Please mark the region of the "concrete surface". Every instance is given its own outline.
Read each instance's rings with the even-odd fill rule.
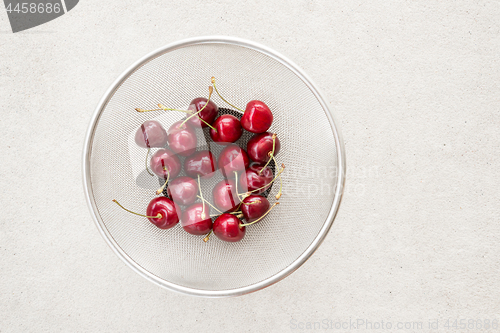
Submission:
[[[409,332],[484,331],[484,320],[500,319],[500,296],[499,151],[500,5],[498,1],[294,1],[283,3],[276,1],[110,1],[82,0],[70,13],[37,28],[12,35],[5,11],[0,9],[0,99],[1,105],[0,162],[0,332],[184,332],[224,332],[348,331],[392,331]],[[130,270],[109,249],[95,227],[86,206],[81,183],[81,153],[85,132],[96,104],[109,85],[129,65],[147,53],[170,42],[189,37],[214,34],[233,35],[260,42],[290,57],[316,81],[341,122],[346,145],[349,171],[345,198],[329,236],[308,262],[288,278],[264,290],[242,297],[227,299],[202,299],[180,295],[157,287]],[[464,331],[453,327],[454,319],[461,320],[469,326]],[[421,328],[411,323],[422,322]]]

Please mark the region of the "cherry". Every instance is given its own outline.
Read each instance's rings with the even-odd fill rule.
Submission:
[[[245,110],[243,110],[232,104],[222,97],[222,96],[217,89],[215,81],[215,77],[212,77],[211,80],[213,87],[221,99],[229,105],[243,112],[243,115],[241,119],[241,126],[248,131],[255,133],[262,133],[267,131],[270,127],[273,121],[273,115],[268,106],[264,102],[257,100],[253,100],[248,103]]]
[[[183,213],[181,219],[181,225],[185,231],[191,234],[196,235],[202,235],[208,233],[212,228],[212,220],[210,217],[210,207],[205,203],[195,203],[187,208]]]
[[[237,242],[244,238],[246,229],[244,225],[243,227],[240,219],[232,214],[225,213],[219,216],[215,221],[213,225],[213,231],[216,236],[220,239],[224,241],[231,242]]]
[[[238,140],[241,136],[243,132],[240,122],[236,117],[229,114],[224,114],[216,119],[213,125],[216,130],[212,129],[210,131],[210,135],[213,141],[218,143],[222,145],[234,142]]]
[[[168,229],[176,225],[179,221],[179,216],[181,213],[179,206],[169,199],[165,197],[161,196],[162,197],[157,197],[151,200],[147,207],[146,211],[146,215],[139,214],[131,211],[125,208],[115,200],[112,201],[119,205],[123,209],[133,214],[140,216],[146,217],[151,223],[155,224],[158,228],[163,229]]]
[[[247,152],[251,159],[257,162],[264,163],[270,161],[272,157],[276,156],[280,150],[280,142],[276,135],[268,132],[264,132],[266,133],[257,134],[252,137],[248,142],[247,147]],[[274,145],[272,144],[274,140]]]
[[[270,204],[266,197],[252,194],[244,199],[241,206],[241,211],[244,217],[247,222],[251,222],[256,220],[264,215],[270,208]]]
[[[204,150],[195,153],[184,161],[184,169],[187,175],[191,177],[202,176],[200,177],[210,178],[214,175],[216,162],[211,151]]]
[[[179,159],[172,151],[167,148],[162,148],[155,152],[151,158],[150,163],[151,168],[154,173],[160,177],[166,179],[169,177],[175,178],[180,173],[181,169],[181,163]]]
[[[191,205],[196,199],[198,192],[198,185],[194,179],[189,177],[180,177],[175,179],[169,183],[167,188],[167,192],[170,198],[176,203],[182,205]]]
[[[182,156],[188,156],[192,154],[196,151],[197,141],[195,130],[191,126],[187,124],[183,124],[183,121],[178,121],[171,126],[168,131],[168,136],[167,138],[170,149],[176,153]]]
[[[176,225],[179,221],[179,217],[181,213],[181,209],[171,200],[165,197],[161,196],[155,198],[151,200],[146,210],[146,214],[150,216],[154,216],[160,214],[162,218],[149,218],[149,220],[159,228],[162,229],[167,229],[172,227]]]
[[[214,188],[212,193],[215,206],[223,212],[234,211],[237,207],[240,202],[240,200],[236,190],[236,182],[231,179],[229,180],[225,179],[216,184]]]
[[[217,116],[218,112],[218,108],[216,104],[212,101],[208,101],[208,106],[207,103],[207,98],[199,97],[192,100],[188,109],[194,112],[199,112],[195,117],[190,118],[187,122],[196,128],[203,127],[208,127],[208,124],[212,124]],[[203,120],[201,122],[200,118]],[[198,111],[202,110],[201,112]]]
[[[218,163],[219,169],[221,169],[223,174],[228,178],[234,177],[234,173],[235,171],[239,173],[245,170],[249,165],[249,159],[247,153],[243,149],[236,145],[232,144],[223,149],[219,156]]]
[[[135,141],[140,147],[145,148],[159,147],[160,148],[165,146],[167,142],[167,133],[163,127],[159,122],[154,120],[150,120],[145,122],[140,126],[135,135]]]
[[[242,189],[246,189],[257,194],[261,193],[267,190],[271,185],[274,176],[272,171],[270,168],[254,162],[250,166],[241,176],[240,179],[239,184]]]
[[[273,121],[273,115],[268,106],[264,102],[256,100],[251,100],[247,105],[244,113],[241,119],[241,124],[243,128],[250,132],[255,133],[262,133],[267,131],[270,127]]]

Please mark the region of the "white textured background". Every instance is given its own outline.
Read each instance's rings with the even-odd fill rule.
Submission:
[[[87,331],[147,332],[298,331],[300,323],[325,320],[342,321],[362,319],[374,322],[424,322],[424,328],[397,331],[427,331],[428,320],[439,320],[439,332],[445,332],[445,319],[500,319],[500,226],[499,222],[500,74],[500,3],[496,1],[286,1],[109,1],[83,0],[65,16],[25,32],[11,34],[5,11],[0,9],[0,101],[1,105],[0,168],[0,332],[60,332]],[[262,291],[233,299],[199,299],[160,289],[133,272],[113,254],[95,228],[86,205],[81,184],[81,153],[85,132],[97,102],[114,79],[134,61],[158,47],[183,38],[214,34],[232,35],[258,41],[288,56],[306,71],[319,86],[340,121],[346,143],[348,174],[346,193],[339,214],[325,242],[306,264],[285,280]],[[371,331],[363,327],[351,328],[345,331]]]

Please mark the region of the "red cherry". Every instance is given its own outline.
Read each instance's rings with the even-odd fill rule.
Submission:
[[[216,162],[213,155],[210,151],[204,150],[205,151],[200,151],[187,158],[184,163],[184,169],[187,175],[194,178],[198,176],[208,178],[210,178],[214,175]]]
[[[237,242],[244,238],[246,229],[246,227],[241,227],[241,221],[235,216],[231,214],[226,213],[219,216],[215,221],[213,225],[213,231],[216,236],[220,239],[224,241],[231,242]]]
[[[167,133],[161,124],[158,121],[152,120],[145,122],[140,126],[135,135],[135,141],[141,148],[163,147],[167,144]]]
[[[191,234],[196,235],[203,235],[209,232],[212,228],[212,220],[210,217],[210,207],[206,204],[199,203],[195,203],[187,208],[183,213],[181,219],[181,225],[185,231]],[[202,217],[202,213],[204,213],[204,217]]]
[[[223,212],[227,212],[235,210],[240,202],[239,198],[236,191],[236,184],[234,180],[229,180],[225,179],[216,184],[214,188],[212,193],[215,206]]]
[[[160,177],[167,179],[169,174],[171,178],[175,178],[180,173],[181,169],[181,163],[178,157],[170,150],[166,148],[162,148],[155,152],[151,158],[150,165],[151,169],[154,173]]]
[[[178,205],[177,205],[171,200],[165,197],[161,196],[162,197],[157,197],[152,200],[147,207],[146,211],[146,215],[150,216],[148,219],[160,229],[168,229],[174,226],[179,222],[179,218],[181,211]],[[151,218],[151,216],[156,216],[159,214],[162,216],[158,218]]]
[[[192,178],[188,177],[179,177],[168,183],[167,192],[170,198],[176,203],[182,205],[191,205],[196,199],[198,192],[198,185],[196,181]]]
[[[262,133],[267,131],[270,127],[273,121],[273,115],[268,106],[264,102],[256,100],[251,100],[247,105],[244,113],[241,119],[241,124],[243,128],[250,132],[255,133]]]
[[[196,128],[203,127],[208,127],[206,123],[212,124],[217,116],[218,112],[218,107],[214,102],[210,100],[207,106],[199,113],[195,117],[191,117],[187,122]],[[192,100],[188,109],[196,112],[200,111],[204,107],[207,102],[207,98],[199,97]],[[199,118],[203,119],[206,122],[201,121]]]
[[[248,169],[241,175],[239,185],[242,190],[253,191],[258,190],[252,193],[258,194],[263,192],[267,190],[271,186],[271,182],[274,177],[272,170],[268,167],[264,167],[263,165],[256,163],[252,163]],[[260,172],[263,168],[264,170]]]
[[[168,140],[169,148],[176,153],[183,156],[188,156],[195,152],[197,144],[197,139],[195,131],[190,125],[186,124],[182,124],[183,121],[178,121],[171,126],[168,131],[168,135],[167,140]]]
[[[217,132],[212,129],[210,131],[210,135],[213,141],[218,143],[222,145],[234,142],[238,140],[241,136],[243,132],[240,122],[237,118],[229,114],[224,114],[216,119],[213,125]]]
[[[257,162],[261,163],[265,163],[271,158],[269,155],[273,149],[273,134],[268,132],[264,132],[266,133],[257,134],[252,137],[248,142],[247,147],[247,152],[251,159]],[[280,143],[279,139],[275,136],[275,147],[273,155],[275,156],[279,153],[280,149]]]
[[[269,201],[265,197],[257,195],[252,194],[243,200],[242,206],[240,206],[244,217],[247,222],[251,222],[256,220],[263,216],[269,209],[270,205]]]
[[[243,149],[236,145],[232,144],[223,149],[219,156],[218,163],[219,168],[225,176],[227,178],[234,178],[234,172],[240,173],[246,169],[249,165],[249,159],[247,153]]]

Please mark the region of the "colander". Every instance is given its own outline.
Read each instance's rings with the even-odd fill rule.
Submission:
[[[125,263],[142,276],[163,287],[186,294],[209,297],[236,296],[262,289],[289,275],[308,259],[321,243],[331,227],[341,200],[345,175],[345,152],[339,128],[322,96],[306,74],[288,59],[267,47],[242,39],[226,37],[199,37],[170,44],[147,55],[128,68],[110,87],[96,108],[87,133],[83,154],[83,168],[84,188],[89,207],[100,233],[114,251]],[[186,109],[194,97],[207,97],[211,76],[216,77],[218,90],[233,104],[244,108],[249,100],[263,100],[273,112],[274,119],[270,132],[277,133],[281,143],[281,151],[275,158],[286,166],[283,176],[283,194],[278,205],[261,222],[247,227],[245,238],[237,243],[224,242],[213,236],[205,243],[202,236],[189,235],[179,225],[167,230],[159,229],[146,219],[121,210],[112,200],[116,199],[128,209],[143,213],[159,185],[159,179],[148,175],[145,168],[146,150],[137,146],[134,141],[135,130],[146,120],[156,119],[166,128],[184,117],[183,113],[171,111],[138,113],[134,108],[155,109],[160,102],[170,108]],[[211,99],[226,113],[239,114],[214,94]],[[216,144],[199,139],[199,149],[211,149],[216,157],[220,147]],[[203,192],[209,201],[212,184],[206,183]],[[274,184],[269,199],[272,204],[278,187]]]

